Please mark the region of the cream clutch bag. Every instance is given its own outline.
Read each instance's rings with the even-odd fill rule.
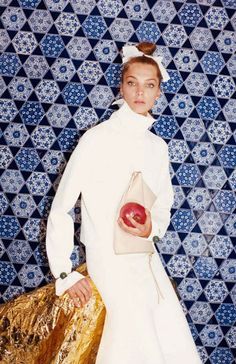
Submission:
[[[136,202],[140,204],[146,208],[150,210],[156,200],[156,196],[145,182],[142,176],[142,173],[138,171],[133,172],[127,189],[122,197],[117,211],[114,232],[114,250],[116,254],[141,253],[149,252],[153,253],[154,249],[151,241],[147,240],[147,239],[130,234],[121,229],[117,222],[119,215],[120,210],[123,205],[129,202]]]

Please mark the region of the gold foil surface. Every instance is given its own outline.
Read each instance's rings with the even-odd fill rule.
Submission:
[[[0,306],[0,364],[94,364],[102,333],[105,316],[105,307],[99,294],[92,280],[90,279],[93,291],[92,296],[85,306],[80,308],[76,308],[67,294],[60,297],[55,296],[54,282],[30,292],[31,293],[24,294],[9,302]],[[86,263],[77,268],[79,272],[87,276]]]

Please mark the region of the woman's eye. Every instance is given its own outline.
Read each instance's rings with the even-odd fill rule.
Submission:
[[[128,81],[128,85],[131,86],[135,85],[136,84],[132,81]]]
[[[148,87],[151,88],[155,87],[156,86],[152,83],[148,83]]]

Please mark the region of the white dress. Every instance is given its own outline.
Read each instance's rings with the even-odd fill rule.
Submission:
[[[156,195],[157,199],[151,211],[152,221],[152,232],[149,238],[150,241],[155,234],[162,239],[170,222],[170,209],[173,202],[173,193],[169,173],[168,147],[164,140],[147,130],[154,121],[152,117],[146,117],[133,112],[125,102],[120,109],[112,114],[110,119],[90,129],[82,136],[67,165],[54,199],[48,221],[46,244],[51,271],[56,278],[56,293],[60,295],[83,276],[79,273],[71,271],[70,257],[73,247],[73,238],[74,230],[72,217],[68,214],[81,192],[81,212],[82,216],[81,239],[86,248],[86,257],[88,272],[100,293],[106,308],[106,316],[103,333],[95,364],[201,364],[200,359],[183,311],[157,252],[151,256],[146,253],[115,255],[113,248],[113,237],[117,208],[133,171],[141,171],[145,181]],[[58,278],[61,272],[71,273],[64,279]]]

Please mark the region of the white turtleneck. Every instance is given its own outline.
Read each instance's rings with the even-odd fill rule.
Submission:
[[[53,202],[48,220],[47,230],[46,245],[50,268],[56,280],[56,294],[61,295],[78,280],[85,277],[75,271],[71,273],[72,265],[70,258],[73,249],[74,229],[73,221],[68,212],[72,209],[81,193],[81,212],[82,218],[80,238],[86,248],[86,254],[96,251],[109,259],[114,254],[113,247],[113,231],[117,208],[133,171],[141,171],[146,182],[156,195],[157,199],[151,211],[152,221],[152,231],[149,240],[155,235],[162,239],[170,222],[170,211],[173,201],[173,193],[169,173],[168,147],[163,139],[155,135],[148,130],[155,120],[149,115],[145,116],[135,113],[125,101],[120,109],[114,112],[109,119],[88,130],[80,139],[78,144],[71,156],[63,175]],[[65,272],[69,275],[63,280],[59,278],[61,272]]]

